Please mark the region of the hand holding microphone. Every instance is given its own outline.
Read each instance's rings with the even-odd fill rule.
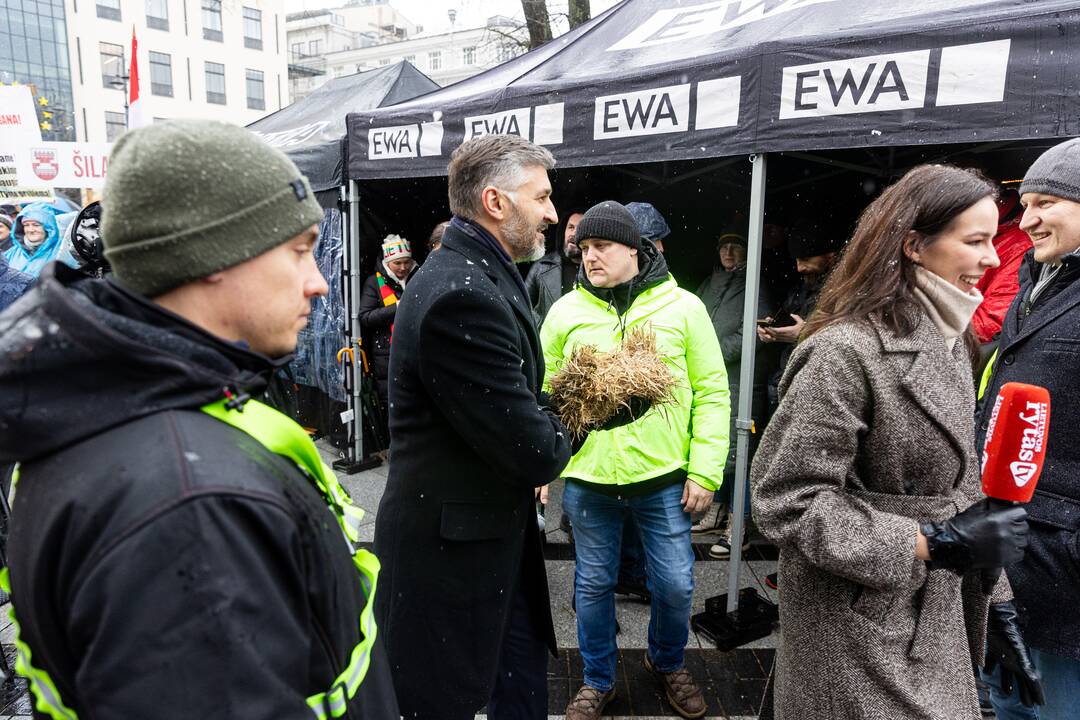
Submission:
[[[998,507],[988,498],[974,504],[955,516],[941,523],[923,523],[920,528],[928,543],[931,569],[945,568],[961,574],[973,569],[1000,568],[1022,559],[1027,543],[1027,531],[1026,510],[1018,506]]]
[[[1019,505],[1030,500],[1045,458],[1045,440],[1049,417],[1049,393],[1045,388],[1019,383],[1005,383],[997,396],[987,432],[982,455],[982,488],[987,497],[945,522],[923,524],[920,528],[927,539],[932,568],[947,568],[961,574],[971,569],[983,569],[983,588],[986,595],[991,592],[1003,567],[1021,560],[1027,544],[1026,511]]]

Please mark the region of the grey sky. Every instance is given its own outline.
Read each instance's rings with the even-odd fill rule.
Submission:
[[[447,11],[452,8],[457,10],[455,27],[460,29],[482,25],[487,17],[498,14],[523,18],[520,0],[391,0],[391,5],[413,22],[423,26],[425,32],[444,32],[450,29]],[[286,13],[344,5],[344,0],[285,0]],[[616,4],[620,0],[591,0],[591,9],[594,16]],[[566,12],[566,0],[548,0],[550,12]]]

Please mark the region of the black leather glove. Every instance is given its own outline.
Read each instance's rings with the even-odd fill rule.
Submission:
[[[931,569],[947,568],[961,575],[972,569],[1001,568],[1022,560],[1028,540],[1027,512],[1019,505],[1001,506],[984,499],[942,523],[924,523],[920,527],[928,542]]]
[[[640,418],[651,409],[652,401],[646,398],[636,397],[631,397],[627,405],[620,406],[617,412],[604,423],[600,425],[598,429],[607,431],[630,424]]]
[[[646,398],[634,397],[629,400],[628,405],[622,405],[613,416],[599,426],[595,430],[611,430],[634,422],[651,409],[652,401]],[[570,434],[570,440],[572,453],[577,454],[587,440],[589,432],[578,435]]]
[[[990,605],[987,629],[987,649],[984,669],[989,674],[1000,664],[1000,683],[1002,691],[1008,695],[1012,693],[1015,681],[1022,703],[1027,707],[1046,704],[1040,675],[1032,662],[1018,626],[1016,609],[1012,601]]]

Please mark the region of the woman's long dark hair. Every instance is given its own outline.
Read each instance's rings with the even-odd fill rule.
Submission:
[[[847,320],[863,321],[876,316],[897,336],[905,336],[914,331],[918,316],[909,310],[918,302],[914,299],[914,263],[904,254],[904,246],[912,230],[917,235],[912,248],[918,250],[930,244],[959,215],[984,198],[996,198],[997,190],[994,184],[976,171],[945,165],[918,165],[888,188],[864,210],[849,243],[822,290],[818,303],[802,334],[803,339],[833,324]],[[965,340],[971,349],[975,341],[970,329]]]

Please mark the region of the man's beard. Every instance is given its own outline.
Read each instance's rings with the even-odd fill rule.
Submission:
[[[546,224],[539,227],[530,225],[527,217],[513,204],[510,216],[501,228],[504,240],[510,248],[512,258],[515,263],[522,263],[535,262],[545,255],[545,248],[543,240],[536,240],[536,232],[542,232],[546,228]]]
[[[564,246],[564,255],[573,262],[580,264],[582,254],[580,248],[574,243],[566,243]]]

